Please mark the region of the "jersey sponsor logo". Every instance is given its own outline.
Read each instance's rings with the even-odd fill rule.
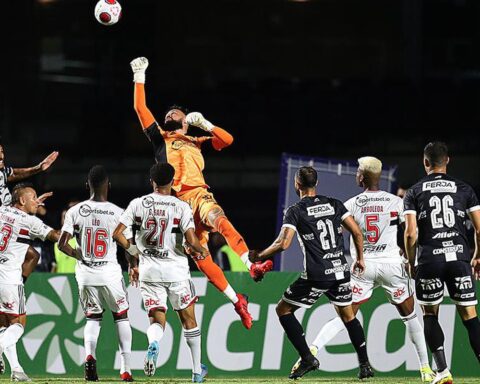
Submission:
[[[96,262],[94,261],[87,261],[83,260],[82,263],[88,267],[94,268],[95,267],[100,267],[105,265],[109,262],[105,261]]]
[[[350,292],[351,290],[351,286],[349,282],[348,283],[344,283],[339,285],[338,288],[338,292]]]
[[[473,287],[471,276],[464,276],[462,277],[455,277],[455,284],[457,288],[457,289],[462,290],[472,289]]]
[[[353,293],[356,294],[361,295],[363,292],[363,288],[356,285],[353,285],[352,290]]]
[[[154,200],[152,196],[147,196],[142,199],[142,206],[146,208],[149,208],[153,206],[154,202]]]
[[[429,294],[422,294],[422,298],[425,299],[435,299],[439,297],[443,296],[443,291],[438,291],[440,292],[437,292]]]
[[[4,257],[0,258],[0,264],[3,264],[7,262],[8,260],[8,258],[2,258]]]
[[[422,187],[422,191],[429,191],[432,193],[456,193],[457,191],[457,187],[455,182],[454,181],[444,180],[435,180],[433,181],[428,181],[423,183]]]
[[[14,302],[6,302],[2,303],[2,305],[4,308],[9,310],[13,310],[14,306]]]
[[[326,259],[339,258],[343,256],[343,250],[339,250],[339,251],[332,253],[326,253],[323,257],[323,259]]]
[[[398,288],[395,292],[394,290],[393,296],[394,298],[398,298],[402,297],[405,293],[406,292],[406,288],[404,287],[402,288]]]
[[[169,252],[167,250],[163,251],[160,251],[156,249],[152,248],[148,248],[143,251],[142,255],[145,256],[164,259],[168,257]]]
[[[355,204],[360,207],[364,207],[367,203],[372,202],[387,202],[391,200],[389,197],[370,197],[366,195],[358,195],[355,200]]]
[[[342,265],[332,268],[325,269],[325,274],[328,275],[337,273],[344,272],[348,270],[348,264],[343,264],[345,265]]]
[[[462,245],[458,244],[460,245],[448,246],[444,248],[438,248],[433,250],[433,254],[436,255],[450,253],[463,253],[463,245]]]
[[[191,300],[191,296],[190,294],[186,294],[181,297],[181,302],[183,305],[188,304]]]
[[[307,208],[308,217],[309,216],[313,216],[317,218],[319,217],[328,216],[334,215],[335,212],[334,209],[330,203],[326,203],[328,204],[321,204],[310,207]]]
[[[366,244],[364,243],[363,253],[373,253],[382,252],[386,250],[387,246],[387,244],[382,244],[378,245],[374,244]]]
[[[439,289],[443,287],[442,281],[438,278],[426,279],[421,278],[420,280],[420,284],[422,288],[423,291],[431,291]]]
[[[431,238],[434,239],[445,239],[455,237],[459,235],[457,232],[441,232],[436,234]]]
[[[315,240],[313,239],[315,238],[313,233],[309,234],[306,234],[302,235],[303,239],[307,241]]]
[[[83,217],[87,217],[93,213],[93,214],[106,215],[115,215],[115,212],[108,210],[96,209],[98,208],[93,209],[87,204],[82,204],[79,209],[79,214]]]
[[[158,306],[160,305],[160,301],[152,298],[149,298],[145,300],[144,304],[146,308],[154,306]]]
[[[460,210],[457,210],[457,216],[462,217],[460,218],[464,218],[465,216],[465,212]]]

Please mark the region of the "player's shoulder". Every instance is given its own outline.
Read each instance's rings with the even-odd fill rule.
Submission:
[[[109,208],[110,209],[116,214],[114,215],[119,215],[123,213],[124,209],[120,207],[114,203],[110,202],[107,203]]]

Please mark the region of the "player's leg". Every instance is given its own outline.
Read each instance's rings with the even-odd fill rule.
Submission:
[[[480,321],[477,315],[476,308],[475,306],[467,306],[457,305],[457,310],[468,333],[471,347],[475,354],[480,363]]]
[[[324,291],[313,286],[313,282],[300,278],[293,282],[284,293],[276,308],[276,312],[280,322],[288,338],[298,353],[301,359],[299,366],[290,373],[289,378],[294,379],[300,378],[304,375],[312,370],[318,369],[319,362],[311,352],[304,335],[304,329],[293,313],[299,308],[310,308],[322,294]]]
[[[201,362],[201,332],[196,320],[194,305],[197,300],[193,283],[190,279],[182,282],[170,283],[169,288],[169,299],[172,306],[177,312],[183,328],[184,337],[190,351],[192,362],[192,382],[202,382],[208,371],[206,367]]]

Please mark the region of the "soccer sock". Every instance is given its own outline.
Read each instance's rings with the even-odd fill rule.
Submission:
[[[84,342],[86,358],[90,355],[96,359],[96,347],[101,327],[101,319],[91,319],[87,318],[86,324],[84,330]]]
[[[219,233],[223,235],[228,244],[237,254],[242,260],[249,269],[252,264],[248,259],[248,248],[243,238],[234,227],[231,223],[226,216],[221,216],[217,218],[214,224],[215,228]]]
[[[132,334],[130,323],[128,319],[122,319],[115,322],[116,324],[119,341],[119,345],[120,355],[121,364],[120,373],[126,372],[131,373],[131,366],[130,362],[131,356]]]
[[[312,345],[316,346],[319,350],[322,348],[330,341],[340,332],[345,329],[344,323],[342,322],[341,318],[337,316],[325,324],[320,331],[312,343]]]
[[[158,323],[152,323],[147,330],[147,336],[149,344],[150,344],[155,341],[160,342],[164,334],[164,328]]]
[[[17,323],[14,323],[7,328],[3,334],[2,339],[2,348],[6,349],[8,347],[12,345],[15,345],[20,338],[22,336],[24,332],[24,328],[21,324]]]
[[[419,361],[421,367],[429,366],[429,362],[427,350],[424,333],[417,316],[415,312],[414,312],[409,315],[405,317],[401,316],[401,318],[405,325],[410,339],[414,345]]]
[[[223,272],[219,266],[213,262],[212,258],[209,254],[205,259],[201,260],[196,260],[196,263],[199,269],[220,292],[224,292],[229,284]]]
[[[279,317],[279,320],[287,335],[290,341],[298,352],[302,359],[310,359],[312,355],[305,339],[304,331],[300,323],[292,313],[290,313]]]
[[[361,325],[358,319],[355,318],[349,322],[345,323],[344,324],[349,334],[350,339],[357,353],[359,362],[361,364],[368,362],[368,358],[366,344],[363,327]]]
[[[234,289],[228,284],[227,288],[223,291],[224,295],[234,304],[239,301],[236,293]]]
[[[467,330],[471,346],[477,358],[480,363],[480,319],[477,317],[471,319],[462,321]]]
[[[5,348],[4,353],[10,365],[11,369],[11,371],[20,372],[24,372],[24,371],[18,360],[16,345],[16,343]]]
[[[184,336],[187,344],[190,350],[192,361],[192,372],[199,374],[201,373],[201,333],[199,328],[196,327],[191,329],[184,329]]]
[[[425,339],[431,351],[437,366],[437,370],[441,372],[447,369],[447,365],[444,350],[444,335],[441,327],[438,321],[438,317],[433,315],[424,315],[424,329]]]

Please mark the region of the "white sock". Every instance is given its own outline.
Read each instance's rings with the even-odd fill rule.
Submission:
[[[4,349],[12,345],[15,345],[20,338],[23,334],[24,333],[24,329],[22,325],[18,323],[15,323],[11,325],[4,331],[1,341],[2,342],[1,347]]]
[[[86,358],[91,354],[95,360],[96,358],[96,347],[101,327],[101,319],[87,319],[86,324],[84,330],[84,342]]]
[[[152,323],[147,330],[147,336],[149,345],[150,344],[155,341],[160,342],[164,334],[164,330],[162,326],[158,323]]]
[[[127,372],[131,374],[131,366],[130,362],[131,358],[132,332],[129,320],[127,319],[123,319],[115,322],[116,324],[119,341],[120,358],[121,364],[120,373]]]
[[[429,362],[426,344],[423,330],[418,320],[417,316],[414,311],[413,313],[405,317],[401,317],[401,318],[405,325],[410,339],[414,345],[419,362],[421,367],[429,366]]]
[[[18,360],[17,352],[16,348],[16,344],[15,344],[8,346],[4,351],[4,353],[10,365],[11,369],[11,371],[20,372],[24,372],[24,371]]]
[[[249,252],[245,252],[244,254],[240,256],[240,257],[242,261],[246,266],[249,270],[252,265],[252,261],[251,263],[248,257]]]
[[[192,361],[192,372],[199,374],[201,373],[201,333],[199,328],[197,327],[188,330],[184,329],[184,336],[190,350]]]
[[[345,329],[344,323],[342,322],[341,318],[337,316],[324,325],[312,343],[315,346],[320,350],[340,332]]]
[[[234,290],[231,286],[232,285],[228,285],[226,289],[223,292],[226,297],[233,303],[236,304],[234,303],[238,302],[238,298],[235,291]]]

